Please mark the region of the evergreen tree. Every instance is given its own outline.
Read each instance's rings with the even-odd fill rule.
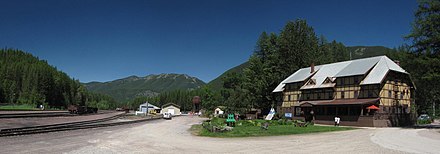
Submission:
[[[28,53],[19,50],[7,49],[0,49],[0,103],[21,104],[43,104],[48,105],[51,107],[64,108],[71,104],[84,105],[87,103],[88,98],[87,92],[83,86],[76,80],[72,79],[66,74],[49,65],[46,60],[40,60]],[[110,97],[100,96],[107,102],[116,104],[116,102],[111,101]],[[106,105],[110,107],[112,105]]]
[[[425,53],[430,56],[431,54],[439,56],[440,48],[440,0],[420,0],[418,5],[418,9],[415,13],[415,20],[413,24],[411,33],[405,38],[411,39],[413,42],[412,46],[414,50],[418,53]]]
[[[418,105],[418,111],[420,112],[433,111],[434,107],[436,107],[438,112],[440,99],[440,88],[439,90],[440,83],[440,60],[440,1],[436,0],[423,0],[419,2],[418,9],[415,14],[415,19],[411,33],[406,37],[413,41],[411,46],[415,53],[411,58],[405,59],[405,62],[411,73],[414,78],[417,88],[416,102]]]

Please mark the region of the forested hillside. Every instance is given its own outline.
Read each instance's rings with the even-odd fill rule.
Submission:
[[[0,49],[0,103],[15,104],[43,104],[51,106],[49,107],[64,108],[70,104],[74,104],[94,106],[98,106],[101,108],[108,108],[116,106],[116,102],[109,97],[104,95],[89,93],[78,81],[71,78],[65,73],[58,70],[54,67],[49,65],[47,61],[41,60],[28,53],[19,50],[9,49]]]
[[[357,59],[371,57],[383,55],[387,55],[396,51],[395,49],[391,49],[383,46],[348,46],[346,50],[342,50],[348,52],[348,54],[346,53],[341,55],[342,59],[350,59],[350,57],[349,53],[351,52],[352,56],[351,58],[353,59]],[[222,80],[227,74],[234,73],[243,74],[245,68],[249,67],[249,62],[247,61],[226,71],[216,78],[211,81],[207,84],[210,88],[214,90],[218,90],[222,88],[223,86],[223,80]]]
[[[106,82],[92,82],[84,84],[88,90],[95,92],[100,93],[106,94],[111,96],[117,100],[123,102],[127,102],[137,97],[146,97],[157,96],[159,93],[177,90],[190,90],[199,88],[206,84],[198,78],[189,76],[185,74],[160,74],[158,75],[150,75],[143,77],[132,76],[112,81]]]
[[[391,52],[395,52],[397,50],[392,49],[382,46],[349,46],[351,47],[347,47],[349,51],[352,55],[352,59],[357,59],[371,57],[385,55]]]
[[[207,86],[214,90],[218,90],[222,88],[223,86],[223,80],[222,80],[227,74],[232,73],[237,73],[242,74],[244,69],[249,66],[249,63],[247,62],[245,62],[228,70],[223,73],[219,76],[208,83]]]

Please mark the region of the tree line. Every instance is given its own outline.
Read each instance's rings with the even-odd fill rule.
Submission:
[[[250,65],[245,69],[243,74],[237,73],[229,73],[223,79],[223,87],[218,90],[211,89],[211,87],[206,86],[200,89],[188,91],[180,90],[162,93],[157,96],[151,97],[138,97],[128,105],[136,109],[138,105],[147,101],[151,103],[156,101],[159,106],[165,103],[172,102],[181,106],[183,111],[193,110],[191,100],[193,96],[201,96],[204,109],[211,110],[219,106],[225,106],[227,111],[234,112],[244,112],[249,109],[254,108],[270,109],[274,101],[272,90],[286,77],[300,68],[308,66],[312,63],[319,64],[339,61],[348,60],[349,56],[348,50],[342,43],[334,41],[328,42],[323,36],[317,37],[312,27],[308,25],[305,20],[289,21],[279,34],[263,32],[257,42],[257,45],[254,53],[249,60]]]
[[[257,40],[255,49],[252,55],[249,59],[249,66],[244,69],[244,73],[230,73],[223,77],[223,87],[219,90],[213,90],[206,86],[201,90],[186,92],[179,91],[162,94],[156,97],[138,99],[133,102],[139,102],[150,99],[156,102],[181,102],[187,106],[190,104],[192,96],[197,95],[202,96],[202,101],[203,107],[210,110],[218,106],[226,106],[227,110],[234,112],[245,111],[252,108],[258,108],[267,110],[276,105],[276,96],[272,92],[280,82],[299,69],[305,67],[309,67],[312,63],[316,65],[331,63],[342,61],[350,60],[350,54],[347,48],[342,43],[335,40],[329,42],[325,37],[316,35],[313,28],[304,20],[297,20],[293,21],[289,21],[278,34],[263,32]],[[402,67],[409,72],[417,88],[415,97],[416,103],[416,108],[418,113],[432,113],[434,106],[440,114],[438,103],[440,99],[440,58],[439,52],[440,40],[440,20],[437,19],[440,15],[440,2],[435,0],[426,0],[424,1],[419,1],[418,9],[415,13],[416,18],[412,26],[412,32],[404,38],[412,41],[411,45],[404,44],[385,53],[384,54],[394,60],[399,60]],[[184,111],[190,108],[184,107]]]
[[[299,69],[313,64],[317,65],[349,60],[350,56],[347,47],[335,40],[329,41],[322,35],[318,36],[310,25],[304,20],[288,21],[279,33],[271,33],[263,32],[257,40],[255,49],[249,60],[249,66],[245,68],[243,73],[230,73],[223,78],[223,87],[217,91],[207,86],[193,90],[178,90],[165,92],[153,97],[139,97],[125,105],[131,108],[137,108],[139,104],[149,101],[155,105],[160,106],[166,103],[174,103],[180,105],[183,111],[188,111],[192,109],[192,97],[201,96],[203,109],[211,110],[218,106],[226,106],[226,110],[233,112],[241,112],[253,108],[258,108],[267,110],[276,105],[275,100],[277,96],[273,95],[272,90],[284,79]],[[104,109],[116,108],[119,104],[109,96],[101,94],[90,93],[80,84],[78,80],[72,79],[66,74],[47,64],[47,62],[34,57],[30,54],[19,50],[7,49],[0,49],[0,103],[43,104],[62,108],[70,104],[87,105]],[[439,50],[440,46],[440,2],[436,0],[419,1],[418,9],[415,13],[415,20],[412,25],[412,31],[406,38],[412,42],[408,45],[404,44],[384,54],[394,60],[399,60],[402,67],[409,72],[416,86],[416,104],[418,113],[432,113],[435,107],[439,112],[440,91],[440,54]]]
[[[86,105],[94,107],[98,107],[102,109],[114,108],[117,104],[111,97],[99,94],[88,92],[81,83],[77,80],[70,78],[66,73],[59,71],[54,67],[50,65],[44,60],[40,60],[29,53],[14,49],[0,49],[0,103],[15,104],[28,104],[37,105],[41,104],[55,108],[65,108],[69,105]]]
[[[176,104],[180,106],[181,111],[192,111],[194,106],[193,105],[192,100],[194,96],[198,96],[202,98],[203,98],[201,103],[202,103],[205,109],[209,109],[210,110],[217,106],[221,104],[220,98],[219,96],[215,96],[216,93],[209,88],[207,87],[202,87],[202,88],[191,90],[177,90],[165,92],[163,92],[156,96],[150,97],[138,97],[128,103],[127,106],[131,109],[137,109],[141,103],[142,104],[148,102],[159,107],[167,103],[172,103]]]

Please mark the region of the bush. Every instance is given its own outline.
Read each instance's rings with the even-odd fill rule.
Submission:
[[[225,125],[225,119],[217,118],[218,117],[214,117],[212,118],[210,123],[212,124],[210,125],[217,126],[221,126]]]
[[[417,124],[421,125],[424,124],[430,124],[433,122],[429,119],[418,119],[417,122]]]
[[[240,123],[244,126],[256,126],[256,122],[253,120],[243,120],[238,123]]]

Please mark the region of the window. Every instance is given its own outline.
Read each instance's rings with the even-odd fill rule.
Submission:
[[[291,101],[291,95],[288,95],[288,101]]]
[[[357,98],[358,96],[358,91],[354,91],[354,98]]]
[[[343,90],[341,93],[341,98],[344,99],[345,97],[345,92]]]
[[[300,107],[296,107],[295,110],[295,115],[299,116],[301,113],[301,108]]]
[[[357,84],[358,84],[358,78],[360,77],[354,77],[354,83]]]
[[[368,90],[368,97],[373,97],[373,94],[371,90]]]
[[[354,83],[354,79],[355,78],[351,77],[349,79],[349,85],[353,85]]]
[[[306,85],[315,85],[316,83],[315,84],[315,79],[309,79],[309,80]]]
[[[391,98],[392,98],[392,91],[388,91],[388,97]]]
[[[361,111],[361,107],[350,107],[350,111],[349,115],[352,115],[359,116]]]
[[[339,107],[338,110],[338,114],[341,115],[348,115],[348,107]]]
[[[404,96],[402,92],[400,94],[400,99],[403,99]]]
[[[327,110],[327,115],[336,115],[336,107],[328,107]]]

